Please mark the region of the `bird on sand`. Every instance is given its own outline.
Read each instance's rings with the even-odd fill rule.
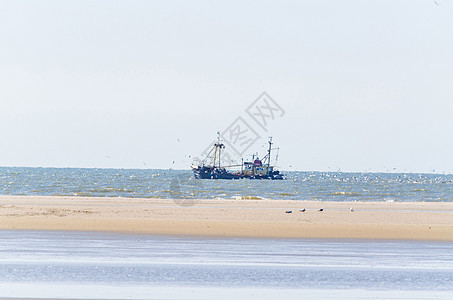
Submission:
[[[350,211],[351,212],[355,211],[354,210],[351,206]]]

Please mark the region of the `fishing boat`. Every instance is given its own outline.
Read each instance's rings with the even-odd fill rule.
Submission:
[[[225,150],[225,145],[220,140],[220,135],[218,135],[217,141],[205,159],[200,164],[191,166],[196,179],[259,179],[280,180],[284,179],[284,175],[277,170],[274,170],[275,166],[271,166],[272,137],[268,140],[269,147],[266,155],[261,159],[253,157],[251,162],[246,162],[242,159],[242,163],[238,165],[224,166],[221,165],[221,153]],[[226,169],[230,168],[237,168],[240,167],[241,171],[232,171]]]

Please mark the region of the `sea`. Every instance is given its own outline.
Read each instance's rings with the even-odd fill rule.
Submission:
[[[14,230],[0,230],[0,298],[9,299],[453,299],[453,242],[387,240],[218,238],[195,236],[175,236],[85,232]],[[285,181],[256,180],[195,180],[190,171],[174,170],[152,170],[0,167],[0,195],[29,195],[205,199],[282,199],[330,201],[444,202],[453,200],[453,175],[445,174],[394,173],[287,172]]]
[[[453,174],[390,173],[353,173],[331,172],[283,172],[287,179],[280,181],[243,179],[239,180],[196,180],[190,170],[123,169],[42,168],[0,167],[0,194],[7,195],[83,196],[92,197],[117,197],[183,199],[255,199],[341,201],[436,202],[453,201]]]

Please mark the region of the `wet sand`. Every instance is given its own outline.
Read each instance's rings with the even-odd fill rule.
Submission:
[[[428,203],[424,202],[331,202],[280,200],[240,200],[214,199],[202,200],[115,198],[97,198],[46,196],[0,196],[0,229],[96,231],[123,232],[133,233],[189,235],[231,237],[286,238],[349,238],[382,239],[433,240],[453,241],[453,202]]]

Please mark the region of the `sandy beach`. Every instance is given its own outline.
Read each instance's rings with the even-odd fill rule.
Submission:
[[[236,200],[216,199],[202,200],[115,198],[97,198],[46,196],[0,196],[0,229],[97,231],[121,232],[151,234],[199,235],[203,236],[278,238],[349,238],[427,240],[453,241],[453,203],[449,202],[432,203],[422,202],[328,202],[281,200]]]

